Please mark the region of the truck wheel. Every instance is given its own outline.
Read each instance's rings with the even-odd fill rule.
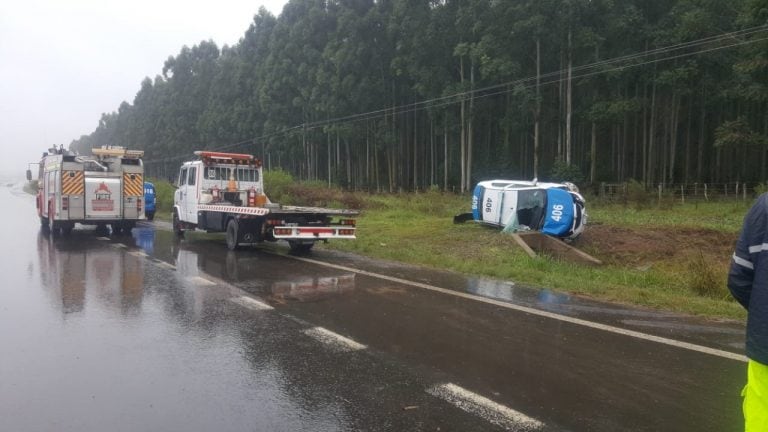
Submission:
[[[173,223],[172,221],[173,229],[174,233],[179,237],[183,237],[184,233],[178,214],[175,210],[173,213]]]
[[[72,233],[74,227],[74,223],[70,223],[63,226],[62,227],[62,233],[63,235],[68,236]]]
[[[118,223],[113,223],[115,224],[111,224],[111,228],[112,234],[116,236],[121,234],[123,229],[122,225]]]
[[[314,246],[314,242],[308,243],[303,243],[296,241],[288,241],[290,248],[291,253],[296,254],[305,254],[309,252]]]
[[[227,224],[226,235],[226,240],[227,246],[229,250],[237,250],[239,246],[239,225],[236,218],[231,218]]]
[[[135,226],[135,223],[133,222],[126,222],[122,224],[123,233],[127,235],[131,235],[132,230]]]

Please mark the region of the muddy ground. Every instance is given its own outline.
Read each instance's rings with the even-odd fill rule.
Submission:
[[[738,238],[738,234],[729,234],[707,229],[677,228],[656,228],[652,230],[611,226],[599,224],[590,224],[583,234],[573,245],[591,254],[605,263],[640,268],[657,265],[661,265],[701,258],[712,264],[727,266]]]

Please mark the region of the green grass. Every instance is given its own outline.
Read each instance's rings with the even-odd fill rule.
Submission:
[[[657,226],[680,227],[710,229],[723,232],[734,233],[739,231],[745,215],[753,201],[730,201],[708,202],[669,205],[661,207],[655,206],[639,209],[630,205],[606,204],[588,200],[588,206],[589,222],[594,223],[606,223],[619,226],[640,227],[650,227]]]
[[[745,314],[742,308],[730,298],[725,287],[726,266],[719,270],[683,257],[664,260],[665,264],[639,268],[617,264],[589,267],[546,258],[531,258],[519,249],[512,238],[494,229],[470,223],[454,225],[451,216],[469,210],[469,198],[449,194],[424,193],[367,197],[364,214],[358,218],[358,240],[330,242],[326,247],[352,252],[368,256],[512,281],[516,283],[536,287],[543,287],[609,301],[717,318],[743,319]],[[736,235],[748,204],[722,203],[677,206],[669,209],[628,210],[622,206],[612,205],[589,207],[591,222],[643,229],[684,226],[691,228],[711,229]]]

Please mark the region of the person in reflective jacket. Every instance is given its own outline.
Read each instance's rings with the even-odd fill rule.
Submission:
[[[746,432],[768,431],[768,194],[763,194],[747,213],[731,264],[728,280],[728,287],[733,296],[748,312],[746,342],[746,352],[748,359],[747,383],[742,393],[744,400],[743,406]]]

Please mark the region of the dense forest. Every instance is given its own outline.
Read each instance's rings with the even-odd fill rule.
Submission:
[[[765,182],[768,151],[768,0],[289,0],[278,18],[261,8],[237,45],[220,47],[206,40],[167,59],[158,77],[144,79],[132,103],[122,102],[115,112],[103,114],[95,131],[72,142],[70,148],[85,154],[95,146],[116,145],[145,150],[147,173],[169,178],[194,150],[211,149],[252,153],[262,158],[267,168],[283,168],[304,179],[371,191],[421,190],[432,187],[465,192],[478,180],[497,177],[569,180],[584,184],[636,180],[648,185],[694,182]]]

